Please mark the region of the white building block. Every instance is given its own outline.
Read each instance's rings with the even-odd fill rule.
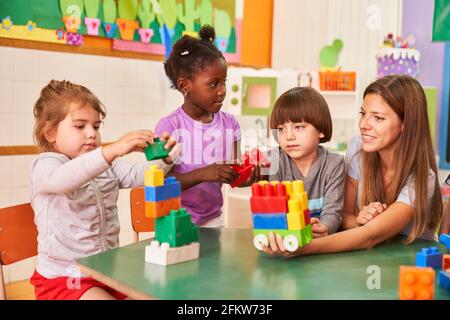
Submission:
[[[199,255],[199,250],[200,246],[198,242],[194,242],[190,244],[179,247],[170,247],[168,243],[162,243],[161,246],[157,240],[153,240],[149,246],[146,246],[145,253],[145,262],[161,265],[169,265],[187,261],[192,260],[198,259]]]

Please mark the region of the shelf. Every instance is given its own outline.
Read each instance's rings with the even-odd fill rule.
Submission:
[[[320,94],[328,96],[356,96],[356,91],[319,91]]]

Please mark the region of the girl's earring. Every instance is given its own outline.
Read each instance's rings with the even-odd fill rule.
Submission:
[[[187,96],[188,94],[188,92],[184,92],[184,96]]]

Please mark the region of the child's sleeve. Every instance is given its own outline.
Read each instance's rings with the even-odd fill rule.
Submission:
[[[329,234],[337,232],[342,223],[343,215],[344,190],[345,184],[345,167],[344,160],[341,158],[337,165],[333,169],[329,175],[329,180],[325,187],[324,200],[321,212],[320,219],[321,223],[327,225]]]
[[[83,185],[97,176],[106,170],[110,167],[103,156],[101,147],[93,151],[83,154],[71,160],[61,154],[53,153],[49,153],[41,155],[33,162],[31,172],[31,181],[33,188],[33,192],[46,193],[63,194],[73,192],[77,190]]]

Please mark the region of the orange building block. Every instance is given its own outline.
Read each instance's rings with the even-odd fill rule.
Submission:
[[[182,198],[178,197],[177,198],[173,198],[166,200],[154,202],[145,202],[145,216],[153,218],[162,217],[169,214],[171,210],[179,210],[181,207],[181,199]]]
[[[400,266],[399,293],[400,300],[432,300],[434,296],[435,271],[430,267],[425,268],[409,266]]]

